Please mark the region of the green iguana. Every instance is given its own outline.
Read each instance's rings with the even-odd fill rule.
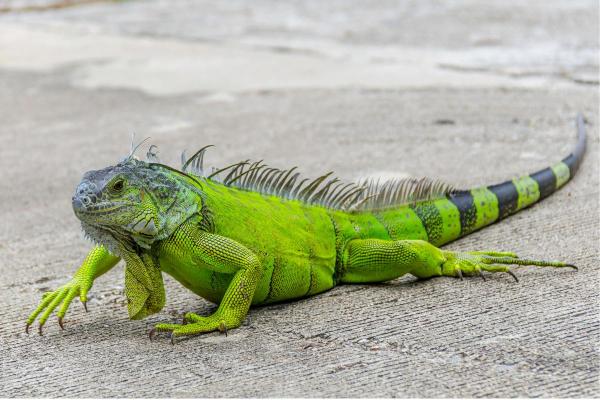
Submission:
[[[583,156],[586,137],[583,116],[577,118],[578,142],[572,154],[553,166],[500,184],[468,190],[457,190],[439,182],[426,179],[399,179],[383,182],[371,180],[345,184],[329,173],[312,180],[302,179],[296,168],[285,170],[267,167],[263,162],[244,161],[207,173],[202,165],[207,145],[187,160],[183,154],[181,170],[160,163],[152,145],[147,152],[147,161],[137,160],[133,149],[128,157],[116,165],[85,174],[72,199],[72,205],[86,235],[96,243],[69,283],[44,295],[40,304],[27,320],[26,332],[39,315],[39,334],[47,320],[58,306],[58,324],[63,328],[63,318],[73,298],[78,296],[85,307],[88,292],[96,278],[113,268],[122,258],[125,262],[125,291],[130,319],[140,319],[161,310],[166,302],[162,274],[167,273],[196,294],[220,306],[209,316],[186,313],[182,324],[159,323],[149,333],[171,331],[171,338],[239,327],[251,306],[302,298],[324,292],[340,284],[390,281],[408,273],[420,278],[442,276],[457,277],[483,275],[483,271],[508,273],[518,281],[507,265],[532,265],[542,267],[577,267],[562,262],[521,259],[511,252],[487,251],[454,252],[442,250],[438,247],[500,220],[543,199],[564,185],[576,172]]]

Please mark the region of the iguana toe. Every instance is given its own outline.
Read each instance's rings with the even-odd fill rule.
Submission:
[[[150,335],[152,338],[155,332],[169,332],[171,336],[169,336],[171,343],[175,343],[175,337],[180,336],[188,336],[211,332],[215,331],[219,331],[227,336],[230,328],[238,327],[241,323],[237,322],[234,320],[223,319],[220,314],[215,314],[206,317],[191,313],[187,313],[184,318],[187,323],[183,324],[168,324],[166,323],[158,324],[150,331]]]
[[[486,279],[484,275],[482,270],[480,269],[478,269],[478,273],[481,278],[482,278],[485,283]]]
[[[509,274],[516,282],[520,282],[518,278],[510,269],[509,265],[528,265],[542,267],[548,267],[561,268],[568,267],[578,269],[574,265],[556,261],[545,261],[522,259],[518,258],[517,254],[503,252],[484,251],[486,252],[446,252],[447,261],[442,266],[442,274],[448,276],[454,276],[462,279],[463,275],[471,276],[478,275],[485,281],[484,271],[493,273],[503,272]]]

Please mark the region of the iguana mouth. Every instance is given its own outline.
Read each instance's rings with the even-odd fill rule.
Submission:
[[[73,209],[76,215],[102,215],[111,213],[122,209],[126,207],[131,206],[131,204],[125,204],[121,203],[117,204],[107,203],[87,203],[79,198],[73,197],[72,203]]]

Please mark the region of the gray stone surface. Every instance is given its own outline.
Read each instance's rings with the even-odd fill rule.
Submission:
[[[0,19],[0,290],[0,395],[13,397],[292,396],[582,397],[599,395],[599,217],[597,7],[593,2],[552,2],[514,9],[500,3],[458,2],[439,11],[430,2],[411,2],[358,13],[351,7],[303,2],[266,12],[273,3],[261,2],[255,8],[232,2],[228,12],[191,2],[111,3],[41,13],[5,14]],[[89,314],[74,300],[63,333],[51,317],[43,337],[24,334],[24,321],[44,292],[66,283],[89,247],[70,208],[70,195],[83,172],[116,162],[128,152],[131,131],[159,145],[161,158],[176,165],[179,150],[215,143],[207,161],[218,165],[252,156],[278,166],[300,165],[309,176],[331,169],[347,180],[364,175],[429,175],[463,186],[493,183],[547,166],[567,155],[575,141],[573,118],[581,110],[589,122],[588,152],[577,178],[561,191],[528,210],[452,244],[446,248],[513,250],[526,257],[568,260],[580,266],[580,272],[518,267],[519,285],[503,275],[462,281],[446,278],[418,281],[408,277],[385,284],[344,286],[307,300],[252,309],[245,324],[225,337],[218,334],[182,339],[173,347],[164,336],[151,343],[145,334],[157,322],[178,320],[183,312],[209,313],[215,308],[167,277],[168,304],[161,313],[143,321],[128,321],[124,302],[122,266],[99,279],[90,293]],[[385,63],[408,74],[424,69],[413,83],[399,74],[388,87],[371,77]],[[437,14],[444,36],[419,24],[393,24],[394,18],[424,17]],[[188,28],[204,6],[204,17],[228,34]],[[411,63],[404,58],[370,59],[376,49],[390,55],[413,50],[424,57]],[[558,48],[553,54],[575,54],[578,61],[526,52],[537,44]],[[457,63],[478,62],[477,68],[446,69],[440,54]],[[359,15],[365,19],[355,35],[342,35]],[[216,71],[232,67],[230,72],[205,79],[199,71]],[[468,36],[498,38],[491,42],[462,42]],[[186,89],[176,75],[181,67],[192,84]],[[344,78],[328,84],[329,70],[337,70]],[[271,65],[274,77],[251,74]],[[172,57],[179,61],[169,75],[165,66]],[[278,40],[292,45],[285,51],[271,44]],[[295,86],[276,76],[284,69]],[[483,45],[489,61],[485,66],[479,57]],[[170,11],[164,23],[155,16]],[[521,57],[506,58],[507,51]],[[388,17],[386,28],[377,28]]]

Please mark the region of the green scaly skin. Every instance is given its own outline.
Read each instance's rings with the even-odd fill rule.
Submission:
[[[196,177],[160,164],[143,162],[131,157],[113,167],[86,173],[73,198],[73,207],[87,235],[97,243],[70,282],[55,291],[45,294],[40,304],[27,320],[27,330],[39,316],[39,333],[55,308],[60,326],[73,298],[78,296],[84,304],[95,279],[115,266],[121,258],[126,262],[125,289],[130,317],[137,320],[159,311],[166,304],[161,272],[169,274],[194,293],[219,305],[217,311],[208,317],[187,313],[182,324],[159,324],[150,332],[171,331],[171,338],[219,330],[223,332],[241,325],[251,306],[302,298],[324,292],[342,283],[360,283],[388,281],[407,274],[422,278],[441,276],[458,277],[504,272],[514,276],[507,265],[532,265],[542,267],[575,267],[562,262],[519,259],[514,253],[490,251],[456,252],[442,250],[438,247],[488,225],[531,205],[563,186],[577,170],[584,151],[585,139],[583,119],[578,116],[579,143],[571,155],[550,168],[497,185],[453,193],[444,197],[380,210],[342,211],[227,186],[209,179]]]

